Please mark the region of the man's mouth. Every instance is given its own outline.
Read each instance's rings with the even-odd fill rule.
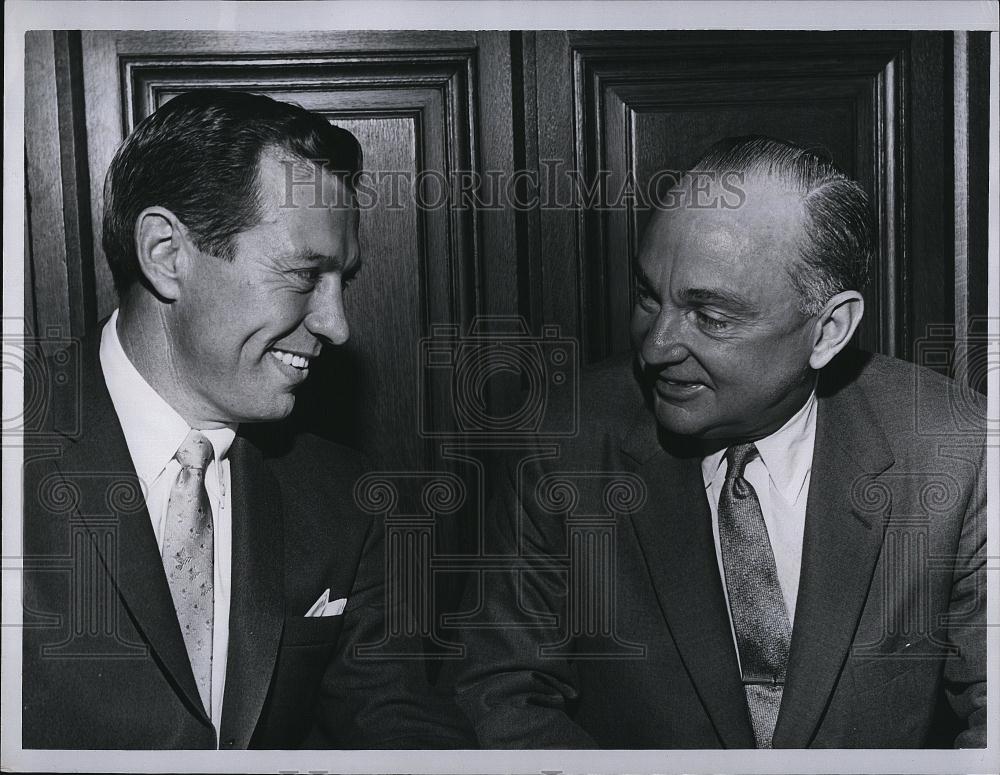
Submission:
[[[286,366],[296,369],[304,374],[308,372],[309,366],[311,361],[311,357],[275,348],[271,348],[268,352],[271,356]]]
[[[706,388],[704,382],[665,378],[663,375],[656,379],[654,387],[657,393],[662,397],[668,399],[682,399],[694,396]]]

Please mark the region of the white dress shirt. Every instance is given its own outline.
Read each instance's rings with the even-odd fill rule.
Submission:
[[[816,396],[814,391],[799,411],[774,433],[755,442],[759,455],[746,465],[744,476],[757,493],[774,558],[779,582],[789,618],[789,624],[793,624],[801,567],[803,537],[816,427]],[[721,450],[703,459],[702,472],[710,508],[717,561],[729,611],[719,531],[718,506],[728,466],[725,457],[726,450]]]
[[[162,556],[167,505],[170,491],[181,467],[173,456],[191,429],[186,422],[149,384],[136,369],[122,348],[116,329],[118,314],[116,309],[102,331],[99,356],[103,374],[137,474],[144,491],[146,503],[156,540]],[[213,514],[214,544],[214,601],[211,718],[217,732],[220,728],[228,651],[232,538],[230,471],[227,455],[235,434],[235,425],[216,429],[199,429],[213,445],[214,456],[205,473],[205,485]]]

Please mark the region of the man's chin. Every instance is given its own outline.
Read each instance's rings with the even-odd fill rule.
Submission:
[[[684,447],[688,445],[703,451],[716,449],[720,444],[725,445],[734,438],[728,425],[721,423],[717,417],[708,416],[707,413],[694,411],[689,407],[680,408],[662,400],[657,400],[654,407],[654,414],[660,429]]]
[[[705,433],[709,426],[705,419],[700,412],[695,411],[690,407],[682,407],[672,404],[657,396],[654,400],[654,414],[659,425],[663,430],[673,435],[685,437],[699,438]]]
[[[295,404],[295,396],[290,393],[275,396],[266,402],[262,402],[244,412],[244,419],[240,422],[253,423],[279,422],[290,416]]]

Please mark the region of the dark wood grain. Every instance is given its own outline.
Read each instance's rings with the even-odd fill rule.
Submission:
[[[81,313],[71,305],[67,264],[68,256],[62,216],[64,201],[60,159],[58,105],[55,71],[55,40],[52,32],[31,31],[25,36],[25,132],[27,220],[26,244],[30,235],[31,272],[25,276],[26,295],[30,298],[25,311],[32,313],[28,320],[34,332],[58,328],[65,337],[71,334],[73,316]]]
[[[987,357],[988,274],[989,196],[989,101],[982,96],[989,93],[990,34],[982,32],[969,33],[968,48],[968,89],[966,97],[968,112],[968,195],[965,201],[967,221],[967,274],[965,283],[967,320],[957,320],[955,325],[967,327],[969,340],[968,363],[968,381],[971,386],[985,394],[987,389]]]
[[[950,37],[933,33],[915,33],[910,51],[910,117],[908,135],[911,162],[907,169],[909,198],[906,216],[906,245],[902,293],[900,357],[914,359],[913,343],[954,324],[955,263],[954,258],[954,167],[952,133],[952,53]]]
[[[712,142],[727,135],[762,133],[822,148],[856,176],[873,196],[881,233],[885,234],[874,280],[865,292],[869,312],[858,337],[860,345],[885,352],[896,351],[896,279],[903,256],[896,234],[906,203],[900,166],[907,165],[906,144],[900,141],[904,113],[896,98],[904,88],[897,61],[907,53],[907,34],[765,33],[613,33],[547,33],[546,78],[538,77],[538,104],[565,103],[567,89],[572,93],[573,125],[549,140],[554,154],[593,182],[603,173],[609,202],[630,182],[642,186],[657,169],[684,169]],[[576,211],[579,310],[559,322],[580,321],[585,358],[591,362],[628,349],[628,318],[632,301],[631,267],[648,213],[626,201],[627,207]],[[569,299],[565,281],[574,273],[564,268],[561,283],[542,287]]]
[[[82,56],[79,32],[73,31],[54,31],[55,72],[59,113],[59,146],[63,196],[63,224],[66,242],[67,268],[71,297],[72,323],[74,334],[83,334],[89,320],[97,316],[91,217],[89,207],[90,175],[87,157],[82,79]]]
[[[540,165],[549,165],[538,172],[544,179],[551,170],[554,177],[560,180],[567,170],[575,169],[574,144],[576,140],[573,75],[571,53],[567,34],[560,32],[538,32],[535,39],[536,67],[535,101],[537,110],[538,154]],[[536,254],[540,264],[541,284],[536,291],[541,298],[542,319],[547,323],[559,325],[564,336],[576,338],[581,336],[581,317],[585,311],[582,294],[585,285],[581,273],[578,214],[568,207],[555,206],[540,210],[540,248]],[[565,186],[558,186],[556,192],[566,196]]]
[[[552,324],[577,341],[586,363],[627,349],[632,287],[631,267],[648,214],[640,208],[603,211],[570,207],[566,172],[591,175],[606,169],[610,193],[629,176],[641,185],[658,168],[682,168],[718,136],[759,132],[824,147],[871,191],[880,225],[880,254],[858,343],[873,349],[914,358],[914,344],[932,325],[949,324],[957,331],[986,310],[988,79],[989,38],[969,34],[967,93],[955,95],[951,32],[589,32],[361,31],[288,33],[187,31],[30,33],[27,38],[26,312],[36,326],[57,325],[76,334],[110,312],[117,302],[100,245],[103,175],[117,146],[134,122],[181,90],[210,86],[253,89],[315,109],[363,135],[369,169],[409,172],[532,172],[545,190],[547,173],[556,172],[553,207],[476,210],[449,207],[367,211],[363,228],[368,264],[348,298],[355,321],[353,342],[343,357],[358,368],[351,385],[330,377],[328,394],[345,406],[360,396],[360,413],[322,413],[333,435],[362,439],[401,465],[425,464],[433,446],[415,432],[418,412],[426,410],[434,423],[445,422],[451,411],[446,390],[420,382],[419,343],[439,323],[466,329],[476,315],[523,315],[535,333]],[[519,390],[516,380],[492,383],[489,401],[502,403]],[[953,195],[956,148],[966,173],[965,194]],[[964,255],[956,262],[956,217],[964,226]],[[967,130],[954,122],[956,105],[965,109]]]

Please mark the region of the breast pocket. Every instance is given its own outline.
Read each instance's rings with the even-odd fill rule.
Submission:
[[[941,673],[948,650],[931,638],[925,637],[900,643],[880,654],[849,660],[857,716],[870,719],[864,723],[884,725],[884,719],[898,719],[894,734],[900,735],[899,740],[919,738],[921,730],[928,724],[940,690]]]
[[[855,656],[849,657],[848,663],[857,685],[868,689],[877,688],[905,675],[922,678],[933,677],[939,674],[944,661],[948,655],[947,644],[937,642],[930,637],[926,636],[899,644],[883,653]]]
[[[343,625],[343,614],[323,617],[289,617],[285,619],[282,640],[282,646],[289,647],[327,645],[332,646],[338,638]]]
[[[288,743],[303,738],[312,725],[316,699],[321,688],[323,677],[334,659],[343,625],[343,615],[323,617],[290,616],[284,619],[282,638],[268,700],[269,715],[266,724],[270,738],[282,741],[277,747],[296,747]]]
[[[848,662],[852,692],[843,694],[844,727],[855,730],[850,747],[913,748],[922,746],[932,722],[932,716],[940,697],[940,678],[945,652],[939,644],[928,638],[905,642],[876,655],[850,658]]]

